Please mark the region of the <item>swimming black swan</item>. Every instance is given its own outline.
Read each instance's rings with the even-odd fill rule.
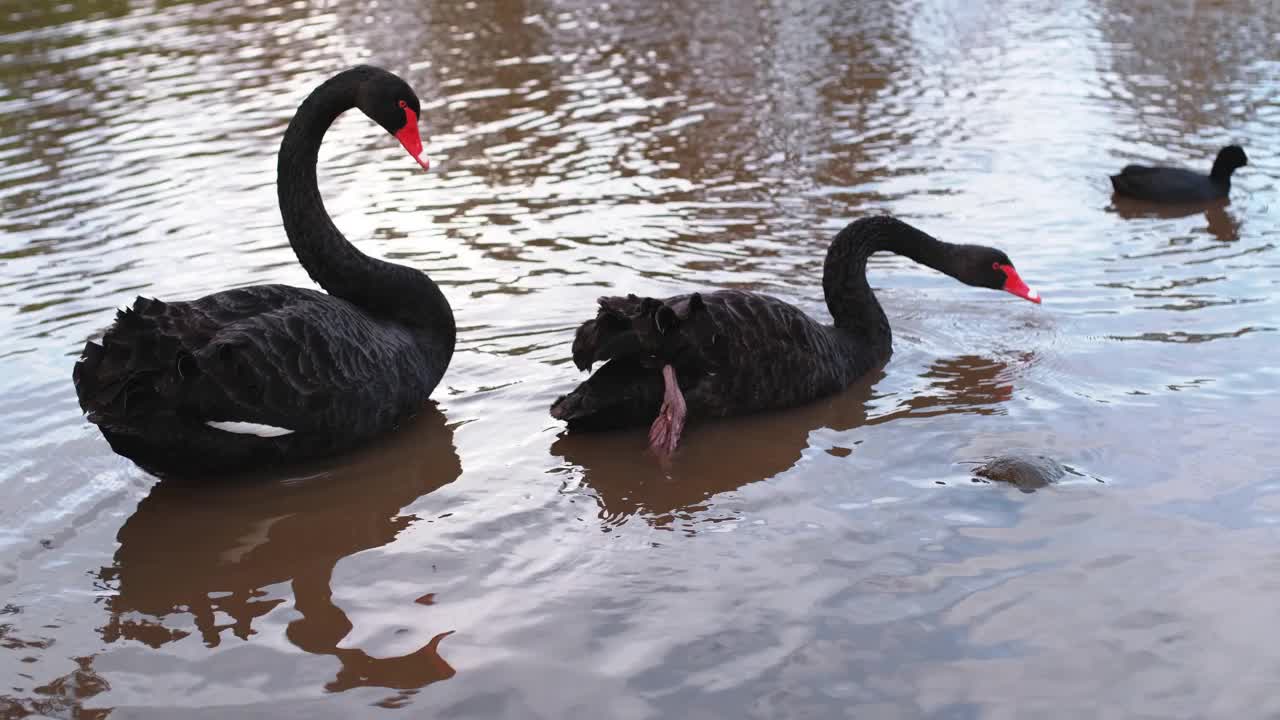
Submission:
[[[451,307],[436,284],[420,271],[365,256],[345,239],[326,213],[317,185],[316,160],[325,131],[340,114],[355,106],[397,138],[412,157],[427,169],[417,123],[420,101],[402,78],[379,68],[358,65],[321,83],[303,102],[286,130],[278,156],[278,196],[285,229],[298,260],[324,292],[281,285],[261,285],[220,292],[192,301],[168,302],[138,297],[131,308],[121,310],[99,344],[88,342],[72,374],[81,406],[115,451],[153,473],[190,475],[229,472],[324,456],[347,450],[392,429],[418,412],[445,372],[454,350],[456,330]]]
[[[1147,201],[1173,203],[1189,203],[1202,202],[1227,197],[1230,190],[1230,179],[1235,170],[1248,164],[1247,156],[1241,146],[1229,145],[1220,150],[1208,176],[1182,168],[1127,165],[1119,174],[1109,176],[1115,193]]]
[[[794,406],[837,392],[887,360],[891,353],[891,330],[887,319],[865,277],[866,261],[872,253],[883,250],[899,254],[974,286],[1004,290],[1038,304],[1041,298],[1023,282],[1006,254],[994,248],[944,243],[896,218],[885,216],[856,220],[837,234],[827,252],[823,282],[824,294],[835,325],[821,325],[793,306],[769,296],[734,289],[664,298],[600,297],[597,316],[578,327],[571,351],[577,368],[587,371],[596,360],[605,362],[601,369],[551,406],[551,416],[567,422],[570,431],[604,430],[650,422],[649,444],[660,457],[669,456],[678,443],[686,418],[707,419]]]

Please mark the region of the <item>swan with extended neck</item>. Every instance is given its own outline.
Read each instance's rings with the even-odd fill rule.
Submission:
[[[836,235],[828,250],[822,284],[833,325],[819,324],[794,306],[769,296],[734,289],[664,298],[600,297],[597,316],[578,327],[572,349],[574,363],[584,371],[599,361],[605,364],[572,392],[554,401],[551,416],[566,421],[570,431],[602,430],[650,423],[650,446],[663,458],[674,451],[687,420],[711,419],[799,405],[838,392],[890,358],[892,343],[890,325],[865,276],[867,258],[876,251],[895,252],[973,286],[1002,290],[1039,304],[1040,296],[1026,285],[1005,253],[990,247],[945,243],[894,217],[884,216],[856,220]]]

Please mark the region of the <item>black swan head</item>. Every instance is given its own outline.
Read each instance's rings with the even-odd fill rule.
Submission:
[[[420,101],[407,83],[395,74],[370,66],[363,66],[357,69],[366,75],[358,87],[356,95],[356,106],[367,116],[394,136],[411,156],[425,169],[429,168],[428,160],[422,157],[423,145],[419,134],[418,123],[420,112]]]
[[[1038,293],[1030,288],[1019,275],[1008,256],[1002,251],[994,248],[972,245],[955,246],[951,275],[967,285],[1005,291],[1038,304],[1042,301]]]
[[[1220,150],[1215,160],[1211,173],[1212,177],[1220,179],[1228,179],[1237,168],[1246,166],[1249,162],[1243,148],[1238,145],[1227,145]]]

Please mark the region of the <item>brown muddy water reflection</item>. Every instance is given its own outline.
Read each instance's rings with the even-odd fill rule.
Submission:
[[[1280,652],[1272,619],[1280,596],[1280,400],[1280,216],[1276,209],[1280,131],[1280,4],[1259,0],[950,2],[946,0],[617,2],[106,2],[0,7],[0,497],[0,717],[243,717],[692,718],[1266,717],[1280,715]],[[331,215],[362,250],[425,270],[445,287],[461,327],[455,360],[421,422],[352,457],[278,476],[212,483],[159,483],[116,456],[79,414],[69,374],[77,351],[138,293],[175,300],[256,282],[310,285],[281,232],[273,184],[278,140],[299,99],[334,70],[368,60],[401,72],[420,93],[431,173],[423,174],[362,117],[340,119],[322,150],[320,180]],[[895,355],[882,371],[838,396],[792,411],[691,428],[669,470],[643,453],[644,432],[566,437],[546,408],[580,379],[568,359],[573,330],[605,292],[669,295],[696,287],[747,287],[783,297],[824,319],[820,278],[827,240],[851,218],[890,211],[945,240],[999,245],[1046,300],[1042,307],[966,287],[894,256],[873,258],[870,275],[895,329]],[[1157,209],[1112,199],[1107,176],[1130,161],[1200,166],[1227,142],[1244,144],[1252,163],[1236,175],[1229,204]],[[1047,455],[1085,474],[1035,492],[970,482],[970,463],[1016,448]]]
[[[437,652],[445,631],[415,653],[376,659],[359,649],[338,647],[353,627],[342,609],[332,603],[331,578],[336,564],[345,557],[388,544],[421,517],[398,510],[459,477],[462,470],[443,416],[432,411],[398,434],[335,468],[318,468],[291,479],[243,477],[224,484],[166,481],[155,485],[117,532],[118,547],[110,565],[99,570],[97,583],[111,594],[106,597],[107,622],[99,630],[105,642],[136,641],[156,649],[193,633],[165,626],[169,615],[185,614],[206,647],[219,647],[224,637],[250,640],[254,621],[285,601],[262,592],[266,586],[288,583],[295,612],[301,615],[286,625],[287,639],[304,652],[335,657],[342,663],[336,678],[323,686],[328,690],[373,687],[416,689],[455,673]],[[416,602],[430,605],[430,592]]]

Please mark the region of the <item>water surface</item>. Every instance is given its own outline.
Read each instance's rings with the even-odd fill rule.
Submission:
[[[823,0],[377,3],[104,1],[0,9],[0,497],[0,717],[373,717],[402,708],[421,718],[761,718],[1264,717],[1280,715],[1277,524],[1280,520],[1280,333],[1280,162],[1280,5],[1270,2]],[[273,154],[296,103],[331,72],[369,61],[401,72],[422,96],[430,174],[356,112],[339,120],[321,152],[321,186],[334,219],[364,250],[427,271],[443,285],[461,326],[458,351],[430,410],[410,428],[350,458],[217,486],[159,482],[115,455],[79,413],[69,374],[80,348],[137,294],[178,300],[253,282],[310,285],[279,228]],[[844,393],[803,408],[690,429],[669,472],[643,453],[644,432],[567,437],[545,409],[582,378],[568,360],[573,330],[603,293],[673,294],[694,287],[742,287],[777,294],[826,319],[819,279],[827,240],[850,219],[890,211],[944,239],[1000,246],[1047,301],[1041,306],[965,286],[895,256],[874,257],[870,272],[896,332],[893,361]],[[1228,203],[1168,213],[1112,201],[1106,175],[1135,160],[1208,167],[1218,147],[1241,142],[1250,155]],[[970,463],[1013,449],[1049,455],[1083,473],[1037,493],[970,481]]]

